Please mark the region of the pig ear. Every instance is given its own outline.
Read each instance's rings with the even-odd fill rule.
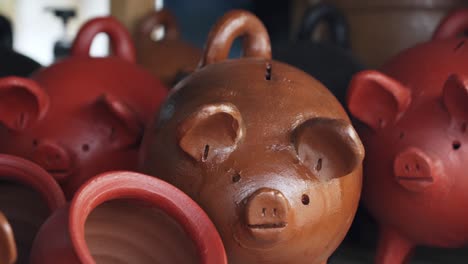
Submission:
[[[305,122],[294,130],[292,140],[294,144],[299,160],[306,166],[321,180],[328,180],[344,176],[352,172],[360,166],[364,157],[364,148],[357,134],[349,122],[342,120],[323,118],[314,118]]]
[[[17,77],[8,77],[0,79],[0,121],[8,128],[16,131],[20,131],[30,126],[35,122],[41,120],[46,115],[49,105],[49,98],[43,89],[41,89],[37,83],[28,79]]]
[[[244,133],[243,127],[243,123],[241,115],[237,108],[233,105],[228,103],[222,103],[220,104],[212,104],[203,106],[180,123],[178,130],[178,143],[182,150],[198,162],[222,162],[235,150]]]
[[[457,75],[453,75],[448,78],[444,85],[443,92],[443,101],[445,106],[452,117],[457,118],[463,120],[468,120],[468,78],[461,76]]]
[[[0,263],[11,264],[16,263],[17,253],[16,244],[14,238],[13,232],[11,227],[8,221],[4,215],[0,211]]]
[[[118,98],[110,94],[102,94],[96,101],[96,106],[100,107],[100,110],[117,122],[118,126],[123,127],[123,133],[124,134],[120,135],[121,131],[117,128],[113,127],[110,135],[111,139],[120,142],[119,146],[120,145],[128,146],[131,145],[138,144],[142,138],[144,127],[144,123],[139,117],[136,112],[132,110],[130,106]]]
[[[411,102],[411,91],[399,82],[377,71],[367,70],[359,73],[354,76],[350,84],[348,95],[348,107],[351,114],[374,129],[379,129],[397,121],[403,114],[409,106]]]

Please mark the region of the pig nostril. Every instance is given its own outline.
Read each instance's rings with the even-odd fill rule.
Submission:
[[[266,214],[266,208],[262,208],[262,216],[264,217]]]
[[[301,198],[301,200],[303,204],[304,205],[308,205],[310,202],[309,196],[305,194],[303,194]]]
[[[232,182],[236,183],[240,181],[241,177],[239,173],[236,173],[232,178]]]
[[[415,166],[417,171],[421,170],[420,169],[420,165],[419,164],[415,164],[417,165]]]
[[[461,145],[462,144],[458,141],[454,141],[452,144],[452,148],[455,150],[456,150],[460,149]]]
[[[277,208],[274,208],[273,211],[273,216],[275,216],[276,218],[277,214]]]
[[[82,147],[82,151],[87,152],[88,152],[90,148],[88,144],[83,144]]]
[[[408,173],[410,170],[409,165],[407,164],[405,164],[405,169]]]
[[[316,171],[320,171],[322,168],[322,158],[319,158],[317,162],[316,168],[315,166]]]

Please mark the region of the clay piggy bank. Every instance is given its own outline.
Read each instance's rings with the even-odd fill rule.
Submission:
[[[186,195],[171,185],[153,177],[131,172],[120,171],[104,173],[90,180],[79,189],[70,204],[60,209],[48,219],[42,227],[35,240],[31,257],[31,264],[52,264],[130,263],[134,264],[175,263],[226,264],[226,256],[221,239],[214,226],[202,209]]]
[[[162,81],[168,88],[172,88],[176,83],[193,71],[196,67],[201,57],[201,50],[182,40],[180,35],[175,17],[167,9],[157,11],[153,11],[143,18],[140,24],[137,32],[135,41],[137,50],[137,61]],[[158,27],[164,27],[164,35],[161,40],[152,40],[152,32]]]
[[[401,53],[384,65],[380,71],[365,71],[357,74],[351,83],[348,100],[349,111],[362,123],[358,131],[363,140],[367,154],[365,165],[363,199],[366,206],[379,223],[380,233],[376,263],[383,264],[402,264],[416,245],[439,247],[464,247],[468,241],[468,183],[465,166],[468,159],[467,138],[468,109],[468,37],[455,37],[468,29],[468,9],[452,15],[440,26],[432,41],[418,45]]]
[[[23,76],[25,77],[30,75],[31,73],[40,68],[40,64],[32,59],[17,52],[13,50],[13,41],[11,24],[9,20],[4,16],[0,16],[0,77],[11,75]]]
[[[8,235],[5,234],[4,223],[4,218],[0,217],[0,223],[2,226],[0,229],[0,263],[12,263],[24,264],[29,263],[29,257],[32,244],[36,234],[40,227],[53,212],[59,208],[65,205],[65,198],[63,193],[59,186],[51,175],[35,164],[27,160],[20,158],[3,154],[0,154],[0,210],[8,220],[11,225],[17,247],[17,254],[15,252],[12,235],[10,230]],[[13,262],[16,255],[17,255],[17,262]]]
[[[84,181],[100,172],[117,169],[135,169],[137,162],[137,152],[145,125],[151,114],[157,110],[167,91],[152,75],[135,65],[135,53],[128,33],[114,18],[97,18],[84,25],[78,34],[74,43],[71,56],[35,73],[31,80],[14,77],[7,77],[0,80],[0,120],[4,126],[0,128],[0,152],[14,154],[34,161],[50,172],[60,184],[68,197],[72,197],[73,193]],[[115,56],[103,58],[91,58],[88,52],[94,36],[103,31],[110,36]]]
[[[0,263],[11,264],[16,263],[17,253],[16,244],[13,232],[10,224],[2,212],[0,210]]]
[[[296,41],[289,43],[285,43],[273,46],[273,54],[276,59],[295,66],[303,70],[321,82],[338,98],[341,103],[345,103],[345,99],[348,86],[353,74],[363,69],[363,66],[353,57],[349,51],[349,35],[347,21],[337,9],[330,5],[324,4],[319,4],[309,9],[305,14],[303,19],[301,28]],[[320,42],[311,40],[312,35],[318,28],[321,22],[326,22],[331,31],[331,43],[324,40]]]
[[[379,67],[387,60],[401,51],[412,46],[429,39],[434,30],[442,19],[450,10],[468,5],[467,0],[432,0],[428,1],[412,0],[339,0],[321,0],[324,2],[332,4],[344,12],[350,23],[352,47],[359,59],[371,67]]]
[[[177,85],[161,109],[155,122],[146,132],[141,154],[143,171],[162,178],[184,191],[200,204],[214,222],[223,239],[230,263],[324,263],[343,239],[353,219],[360,195],[362,170],[363,148],[344,110],[332,94],[318,81],[294,67],[272,60],[268,34],[259,20],[249,12],[236,10],[228,13],[216,24],[210,33],[200,68]],[[227,55],[234,38],[243,36],[244,58],[227,60]]]

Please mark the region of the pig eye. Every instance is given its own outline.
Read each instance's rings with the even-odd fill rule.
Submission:
[[[452,146],[453,150],[457,150],[460,149],[461,145],[461,142],[457,140],[456,140],[452,142]]]
[[[83,152],[88,152],[90,148],[91,147],[87,144],[83,144],[82,147],[81,146]]]
[[[405,137],[405,133],[404,132],[400,132],[399,137],[401,139],[403,139]]]
[[[116,129],[115,127],[111,127],[110,130],[109,137],[111,141],[114,141],[116,137]]]
[[[301,201],[303,205],[308,205],[310,203],[310,199],[308,195],[304,194],[303,194],[301,198]]]
[[[34,147],[37,147],[38,145],[38,140],[36,139],[34,139],[32,143]]]

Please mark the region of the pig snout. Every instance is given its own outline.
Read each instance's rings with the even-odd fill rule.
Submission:
[[[440,168],[438,168],[438,163],[425,152],[415,147],[410,147],[399,153],[396,157],[394,163],[394,174],[398,183],[405,188],[412,191],[421,191],[433,184],[436,179],[440,176]]]
[[[70,155],[65,149],[56,143],[47,141],[39,143],[36,148],[33,154],[33,161],[37,163],[47,171],[58,181],[64,180],[71,172],[72,163]]]
[[[257,240],[269,243],[273,243],[278,240],[282,232],[286,227],[288,223],[287,221],[289,217],[289,205],[287,200],[281,192],[273,189],[263,188],[255,192],[248,198],[245,209],[245,221],[250,234]]]

